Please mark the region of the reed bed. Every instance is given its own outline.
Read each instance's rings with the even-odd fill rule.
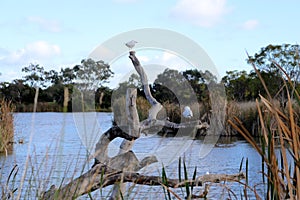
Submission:
[[[13,125],[14,121],[12,112],[13,110],[12,105],[10,101],[1,100],[0,103],[0,153],[4,153],[6,154],[11,150],[13,142],[14,136],[14,130]]]
[[[267,97],[260,96],[260,100],[256,100],[256,106],[259,117],[259,142],[252,136],[249,130],[247,130],[240,119],[236,117],[228,121],[230,125],[242,135],[256,150],[262,158],[262,174],[264,183],[266,187],[265,195],[263,199],[281,200],[282,199],[300,199],[300,138],[299,113],[296,112],[300,105],[300,98],[297,90],[290,90],[288,89],[294,86],[292,81],[286,74],[280,66],[275,63],[278,67],[286,76],[282,78],[285,82],[285,89],[287,93],[287,107],[285,112],[279,108],[278,104],[270,95],[267,86],[254,65],[253,66],[261,80],[265,90],[267,91]]]

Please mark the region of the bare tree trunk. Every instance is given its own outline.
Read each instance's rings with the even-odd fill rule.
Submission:
[[[100,93],[99,102],[99,106],[100,108],[103,102],[104,92],[102,92]]]
[[[64,97],[63,108],[63,112],[67,112],[68,110],[69,95],[69,90],[67,86],[64,86]]]
[[[140,136],[139,133],[139,119],[136,107],[136,103],[137,93],[136,89],[130,88],[127,89],[126,100],[126,105],[127,123],[129,127],[128,132],[129,135],[134,136],[138,138]],[[110,200],[117,200],[122,199],[120,195],[124,196],[126,188],[126,184],[124,184],[122,180],[121,182],[114,185],[113,191],[111,195]],[[134,140],[129,140],[123,139],[123,140],[120,146],[119,155],[123,154],[131,150],[134,144]]]
[[[37,110],[38,99],[39,91],[39,87],[37,86],[36,85],[35,90],[34,105],[33,112],[36,112]]]

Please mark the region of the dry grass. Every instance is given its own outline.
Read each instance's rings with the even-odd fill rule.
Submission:
[[[0,103],[0,151],[1,153],[5,152],[7,155],[7,153],[12,147],[14,134],[13,121],[12,106],[11,102],[5,101],[6,100],[1,100]]]
[[[238,102],[232,101],[227,104],[226,111],[226,121],[231,120],[233,120],[235,116],[236,117],[240,119],[243,123],[247,130],[252,130],[250,131],[253,136],[257,135],[258,129],[257,131],[258,124],[258,120],[257,122],[258,117],[258,113],[256,107],[256,105],[254,101],[248,102]],[[225,129],[226,135],[233,136],[237,135],[239,134],[236,129],[226,123],[225,124]]]
[[[260,96],[261,104],[257,100],[256,105],[259,116],[260,132],[260,144],[259,146],[251,134],[242,123],[241,120],[236,117],[229,121],[232,127],[240,133],[256,150],[262,158],[262,173],[267,184],[266,199],[300,199],[300,151],[300,128],[297,114],[294,109],[293,102],[288,90],[288,84],[292,86],[294,85],[287,75],[286,79],[288,80],[285,86],[288,94],[287,112],[282,112],[279,107],[277,102],[273,100],[269,93],[267,98]],[[293,94],[300,107],[300,97],[295,89]],[[264,86],[266,91],[268,91],[266,84],[261,77],[261,81]],[[259,77],[261,76],[254,66],[253,67],[257,72]],[[268,170],[265,172],[264,167]]]

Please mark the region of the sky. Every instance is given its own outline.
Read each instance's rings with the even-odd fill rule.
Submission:
[[[1,10],[0,15],[0,81],[10,81],[23,77],[22,68],[27,66],[31,63],[39,64],[47,70],[53,69],[58,71],[62,68],[75,66],[83,59],[88,57],[95,48],[113,37],[126,32],[138,29],[151,28],[171,30],[187,37],[194,41],[204,49],[215,65],[218,73],[221,77],[225,75],[226,71],[237,70],[251,70],[251,66],[246,63],[246,50],[251,56],[259,52],[261,48],[271,44],[298,44],[300,39],[300,28],[298,20],[300,16],[300,0],[245,0],[241,1],[233,0],[172,0],[166,1],[150,0],[109,0],[105,1],[93,0],[62,1],[54,0],[33,1],[1,0],[0,5]],[[155,53],[146,51],[139,54],[142,62],[149,62],[162,63],[172,68],[184,68],[187,63],[165,52]],[[112,69],[115,73],[115,79],[119,79],[129,70],[133,70],[127,59],[120,59],[120,62],[111,63]],[[117,80],[113,80],[111,84],[116,84]],[[122,62],[127,62],[122,69]]]

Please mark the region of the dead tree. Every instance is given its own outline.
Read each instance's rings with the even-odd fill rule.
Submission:
[[[95,163],[91,169],[77,178],[65,185],[59,188],[53,186],[41,196],[44,199],[72,199],[104,187],[111,185],[117,184],[119,185],[114,187],[111,199],[119,199],[119,193],[125,193],[123,183],[128,182],[145,185],[171,187],[173,188],[184,187],[188,181],[190,185],[201,186],[207,183],[217,183],[223,181],[231,181],[238,182],[245,177],[243,173],[230,175],[222,174],[212,174],[200,176],[193,180],[186,180],[181,182],[177,179],[168,179],[168,185],[166,186],[160,176],[149,176],[137,173],[142,168],[157,161],[156,156],[150,156],[143,159],[139,160],[131,149],[135,140],[139,138],[141,133],[152,127],[158,127],[185,128],[191,123],[184,123],[178,124],[165,120],[156,120],[157,113],[162,109],[162,106],[151,94],[146,73],[135,55],[135,51],[130,51],[129,57],[140,77],[145,91],[145,95],[151,106],[147,119],[139,123],[139,119],[136,107],[136,100],[137,94],[135,89],[128,89],[126,96],[126,111],[127,121],[122,124],[122,126],[115,124],[101,136],[96,146],[95,156]],[[118,137],[123,139],[120,149],[119,154],[113,157],[109,157],[107,152],[109,143]],[[206,195],[209,187],[205,187],[204,196]],[[203,128],[201,123],[197,123],[197,127]],[[204,128],[208,128],[208,124],[203,124]]]

